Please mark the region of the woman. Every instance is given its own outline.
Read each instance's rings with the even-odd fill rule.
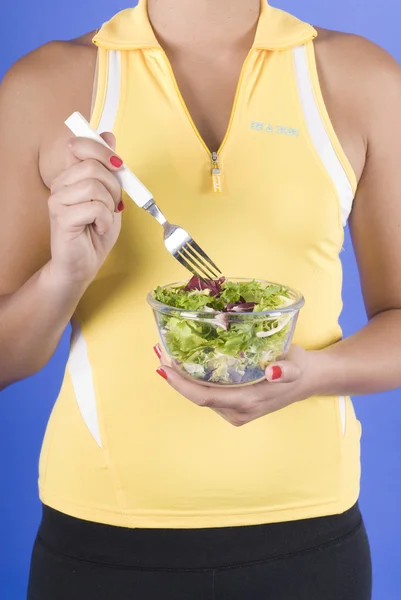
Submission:
[[[13,67],[1,86],[1,209],[0,385],[4,387],[37,371],[49,361],[68,322],[73,317],[73,339],[66,375],[47,429],[40,462],[40,495],[43,503],[43,518],[32,555],[28,600],[308,599],[367,600],[372,595],[369,547],[357,501],[359,492],[359,424],[349,394],[367,394],[401,386],[401,71],[391,56],[364,39],[314,28],[258,0],[142,0],[137,8],[119,13],[96,33],[71,42],[53,42],[33,52]],[[156,286],[187,276],[164,249],[159,226],[120,192],[114,173],[122,166],[120,156],[153,193],[171,220],[186,227],[228,275],[276,280],[301,290],[306,298],[288,359],[266,368],[266,381],[243,389],[206,388],[185,380],[163,363],[145,293]],[[350,222],[370,323],[350,338],[342,340],[338,319],[341,310],[341,264],[344,225]],[[73,138],[62,122],[76,109],[88,117],[100,132],[113,132],[117,141],[115,153],[95,142]],[[222,189],[212,187],[212,163],[219,162]],[[115,144],[112,133],[103,133],[109,144]]]

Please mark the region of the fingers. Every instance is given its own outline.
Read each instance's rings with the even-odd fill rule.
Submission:
[[[70,139],[68,143],[67,161],[69,165],[53,182],[51,188],[51,195],[49,201],[49,209],[51,217],[57,217],[62,206],[71,206],[96,201],[102,203],[111,214],[121,211],[124,207],[121,198],[121,187],[113,174],[122,166],[122,161],[112,150],[93,140],[75,137]],[[112,133],[106,133],[101,135],[109,145],[115,147],[115,139]],[[85,209],[85,214],[89,215],[92,209]],[[95,229],[101,229],[96,224]],[[108,223],[111,218],[107,217]]]
[[[73,234],[81,232],[83,227],[89,225],[93,225],[96,233],[101,236],[105,235],[112,226],[114,222],[114,217],[112,212],[107,208],[103,202],[95,201],[78,204],[68,209],[64,204],[59,211],[57,217],[58,224],[63,230]]]
[[[82,231],[82,228],[88,225],[93,225],[95,232],[102,236],[112,227],[115,217],[115,200],[106,187],[99,181],[95,179],[86,179],[67,186],[63,187],[49,198],[49,212],[51,221],[56,223],[59,229],[70,233],[74,235]]]
[[[68,149],[67,156],[67,167],[82,161],[89,159],[94,159],[103,164],[108,169],[113,172],[117,171],[123,164],[122,160],[116,155],[114,151],[110,149],[98,142],[90,139],[78,137],[69,138],[67,145]],[[110,132],[102,134],[103,139],[108,143],[110,140],[114,146],[115,144],[115,138]]]
[[[90,139],[78,137],[74,137],[69,140],[68,147],[71,154],[80,161],[83,161],[92,158],[96,160],[112,171],[116,171],[121,167],[123,163],[113,150],[96,141]],[[101,135],[106,140],[111,138],[106,134]],[[110,134],[111,137],[114,134]]]
[[[113,214],[115,211],[115,200],[106,187],[99,181],[95,179],[86,179],[67,186],[63,187],[49,197],[49,206],[50,216],[57,214],[59,206],[70,206],[97,201],[103,203],[106,208]]]
[[[232,425],[236,427],[241,427],[267,413],[269,409],[262,406],[262,400],[265,396],[263,390],[270,386],[267,382],[256,384],[250,387],[237,389],[231,388],[223,388],[220,386],[213,387],[204,385],[188,380],[173,369],[164,364],[157,371],[177,392],[200,407],[205,407],[211,409]]]
[[[297,345],[293,345],[290,349],[285,360],[276,362],[271,364],[266,368],[265,375],[267,380],[271,383],[289,383],[297,381],[301,376],[303,372],[305,357],[305,350]]]
[[[244,388],[225,388],[221,386],[201,384],[195,380],[189,379],[183,376],[180,372],[169,366],[159,344],[157,344],[153,349],[160,361],[161,365],[157,372],[162,377],[179,393],[196,404],[201,407],[207,407],[215,409],[230,409],[233,411],[248,412],[259,403],[260,399],[263,398],[263,391],[260,386],[268,386],[267,382],[257,385]]]
[[[238,412],[249,412],[258,405],[264,394],[261,386],[269,386],[267,382],[248,387],[232,388],[213,385],[201,384],[195,380],[184,377],[180,372],[169,366],[159,344],[153,348],[162,366],[157,370],[158,374],[162,377],[179,393],[199,406],[211,408],[216,410],[216,412],[220,409],[230,409],[233,413]]]
[[[116,147],[116,139],[113,133],[111,132],[105,132],[99,135],[104,139],[104,140],[113,150],[114,151]]]
[[[114,204],[114,210],[118,212],[118,206],[121,200],[121,188],[115,176],[103,165],[95,159],[88,159],[78,163],[61,172],[57,178],[53,182],[51,188],[51,193],[55,194],[60,190],[69,186],[87,181],[86,186],[96,186],[96,181],[104,187],[108,192]],[[88,187],[88,192],[92,192],[96,193],[96,190],[92,190]],[[92,196],[87,196],[86,201],[93,199]],[[75,203],[72,199],[69,203]]]
[[[266,381],[243,387],[233,388],[201,384],[197,381],[185,377],[177,370],[169,366],[158,343],[153,349],[160,361],[161,365],[157,371],[177,392],[197,405],[210,408],[234,426],[238,427],[246,424],[260,417],[283,408],[298,399],[294,393],[294,385],[296,386],[304,371],[306,356],[306,351],[298,346],[293,346],[287,355],[288,359],[270,365],[266,370]],[[286,384],[282,386],[271,385],[273,383],[280,382]]]
[[[188,380],[173,369],[164,364],[162,368],[166,376],[164,377],[171,386],[180,394],[201,407],[220,408],[229,407],[231,399],[227,397],[227,394],[222,394],[222,392],[228,392],[228,390],[220,390],[218,396],[218,400],[215,399],[213,392],[213,388]],[[163,373],[158,372],[163,378]]]
[[[295,382],[300,376],[302,372],[300,368],[297,364],[286,361],[270,364],[266,369],[265,375],[267,380],[271,383],[286,383]]]

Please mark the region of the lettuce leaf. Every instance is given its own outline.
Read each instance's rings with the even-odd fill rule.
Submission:
[[[189,285],[174,287],[158,287],[154,293],[155,299],[166,305],[190,312],[216,312],[213,319],[190,319],[180,314],[173,316],[165,312],[160,313],[158,317],[162,338],[168,352],[182,367],[189,374],[204,381],[227,383],[249,382],[262,377],[267,364],[282,354],[292,326],[292,318],[287,314],[241,319],[240,314],[244,310],[249,316],[253,312],[261,312],[288,306],[291,302],[291,297],[287,288],[277,285],[266,285],[255,280],[250,282],[237,282],[217,280],[215,286],[198,285],[196,281]],[[238,320],[230,318],[230,314],[238,314]]]

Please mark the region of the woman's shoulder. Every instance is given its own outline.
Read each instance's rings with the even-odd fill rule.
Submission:
[[[8,84],[16,79],[27,79],[31,83],[36,81],[39,86],[45,79],[50,80],[54,78],[58,80],[69,77],[73,72],[75,75],[74,79],[79,76],[81,72],[94,66],[96,59],[96,48],[92,43],[92,39],[95,34],[95,31],[74,39],[68,40],[56,40],[48,42],[42,45],[23,56],[13,64],[5,76],[4,82]]]
[[[91,42],[94,33],[90,33],[72,40],[56,40],[46,43],[23,56],[13,64],[5,75],[1,84],[0,93],[2,97],[11,98],[18,96],[18,102],[22,105],[38,101],[41,107],[46,106],[47,111],[69,102],[68,99],[87,95],[89,89],[91,94],[96,62],[96,48]]]
[[[372,138],[372,123],[377,122],[385,111],[391,97],[401,97],[401,67],[390,53],[365,37],[326,29],[316,28],[318,35],[314,42],[317,66],[322,92],[333,124],[353,165],[358,178],[361,176],[366,160],[367,140]]]
[[[328,75],[341,77],[348,82],[348,88],[354,83],[359,86],[364,83],[376,83],[379,78],[385,76],[399,77],[401,72],[400,66],[392,55],[379,45],[365,37],[355,34],[320,28],[316,28],[318,35],[315,41],[315,48],[318,62],[321,68],[327,70]]]
[[[64,125],[65,120],[73,111],[79,111],[89,118],[93,87],[96,64],[97,49],[91,42],[94,33],[89,33],[78,38],[70,40],[55,40],[38,47],[15,62],[4,77],[0,87],[0,111],[2,117],[13,136],[20,137],[40,155],[41,175],[47,185],[59,168],[57,157],[62,151],[62,145],[70,133]]]

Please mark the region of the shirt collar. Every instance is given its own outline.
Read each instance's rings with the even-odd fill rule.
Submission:
[[[149,19],[147,8],[147,0],[140,0],[136,8],[129,8],[118,13],[109,21],[105,23],[93,38],[93,43],[97,45],[108,49],[125,50],[147,48],[160,48]],[[271,7],[266,0],[261,0],[261,10],[253,47],[259,49],[278,51],[304,44],[316,37],[317,33],[312,26],[281,10]]]

